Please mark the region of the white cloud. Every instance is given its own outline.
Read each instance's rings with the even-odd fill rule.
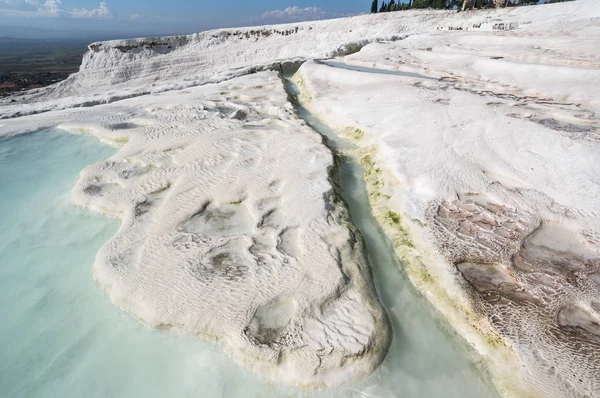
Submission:
[[[45,0],[43,3],[38,0],[0,0],[0,16],[41,17],[56,17],[79,18],[112,18],[114,15],[106,2],[101,2],[97,8],[91,9],[82,8],[78,9],[71,9],[63,6],[61,0]]]
[[[274,10],[265,12],[261,17],[255,19],[283,22],[293,22],[325,19],[348,16],[348,15],[330,12],[317,7],[309,7],[301,8],[297,6],[291,6],[293,7],[288,7],[283,10]]]
[[[61,7],[62,5],[60,0],[48,0],[37,9],[37,13],[44,16],[59,16],[65,12]]]
[[[144,15],[142,14],[132,14],[130,15],[129,15],[128,19],[133,21],[135,20],[139,20],[144,19]]]
[[[84,9],[86,8],[78,9],[74,9],[70,12],[74,18],[110,18],[114,16],[112,12],[108,7],[107,2],[100,2],[99,7],[92,9]]]
[[[39,5],[39,1],[37,0],[0,0],[0,5],[2,5],[10,7],[17,7],[22,4],[25,5]]]

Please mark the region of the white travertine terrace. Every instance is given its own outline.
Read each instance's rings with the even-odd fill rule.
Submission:
[[[279,77],[273,72],[263,72],[215,85],[209,85],[178,92],[136,98],[93,108],[93,112],[79,110],[39,115],[31,118],[49,120],[70,131],[87,133],[123,146],[112,158],[85,168],[72,192],[72,202],[121,219],[121,230],[98,252],[93,275],[115,303],[152,328],[169,329],[217,341],[235,359],[271,379],[305,387],[330,387],[372,372],[384,358],[391,339],[387,318],[376,297],[361,239],[348,222],[345,206],[337,199],[327,176],[334,158],[322,142],[321,137],[296,116]]]
[[[334,66],[308,61],[295,76],[302,102],[331,126],[353,139],[358,148],[352,154],[364,164],[374,213],[405,263],[410,279],[488,361],[502,394],[518,396],[596,396],[600,390],[600,289],[600,119],[600,26],[600,0],[579,0],[571,3],[471,12],[413,11],[266,27],[217,30],[189,36],[112,41],[92,44],[78,73],[55,85],[0,100],[0,137],[56,125],[70,131],[88,133],[121,147],[116,155],[84,170],[73,192],[73,202],[122,219],[120,232],[98,252],[94,276],[114,302],[148,325],[215,339],[238,361],[272,379],[307,387],[333,386],[371,372],[382,361],[391,339],[388,323],[374,291],[361,240],[347,220],[345,206],[337,201],[327,174],[333,158],[319,136],[298,118],[275,71],[280,64],[340,56]]]

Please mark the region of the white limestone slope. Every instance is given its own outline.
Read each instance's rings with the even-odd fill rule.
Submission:
[[[458,13],[451,11],[418,11],[389,13],[378,15],[366,15],[342,19],[257,27],[214,30],[187,36],[108,41],[91,44],[79,71],[64,81],[49,87],[30,91],[0,101],[0,118],[10,117],[73,107],[87,107],[97,104],[108,103],[144,94],[179,89],[212,82],[218,82],[278,63],[336,56],[356,51],[368,43],[385,40],[398,40],[408,35],[451,30],[502,31],[533,22],[547,11],[536,7],[530,8]],[[579,13],[576,7],[569,5],[573,13]]]
[[[115,104],[94,107],[92,111],[74,110],[50,113],[5,121],[3,132],[52,123],[70,131],[90,134],[122,146],[112,158],[85,168],[72,192],[72,202],[121,219],[121,229],[97,254],[93,275],[114,303],[150,327],[173,330],[217,341],[232,357],[249,368],[275,381],[310,388],[331,387],[371,373],[384,358],[391,339],[387,318],[376,296],[361,240],[347,220],[346,208],[336,198],[327,175],[334,159],[317,134],[297,118],[279,77],[274,72],[264,72],[214,85],[126,100]]]
[[[314,113],[356,143],[358,149],[351,153],[364,164],[374,212],[401,256],[414,283],[489,360],[501,391],[518,396],[597,396],[600,392],[600,351],[598,345],[600,310],[600,152],[599,85],[600,1],[579,1],[565,5],[537,7],[538,19],[508,32],[494,33],[465,32],[421,34],[399,42],[370,44],[335,67],[308,61],[294,77],[303,90],[301,98]],[[399,75],[402,71],[423,73],[432,78]]]

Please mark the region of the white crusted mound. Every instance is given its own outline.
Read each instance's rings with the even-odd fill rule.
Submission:
[[[566,5],[539,6],[539,19],[510,32],[494,33],[459,32],[416,35],[399,42],[371,44],[333,66],[312,62],[302,65],[295,80],[304,88],[302,98],[317,115],[355,141],[359,149],[353,153],[367,168],[366,176],[375,213],[406,263],[411,279],[480,350],[489,354],[497,374],[505,371],[501,385],[510,392],[519,383],[513,369],[502,369],[510,356],[506,346],[516,351],[528,391],[541,396],[598,396],[600,392],[600,358],[598,321],[600,305],[600,134],[599,103],[600,77],[600,2],[583,0]],[[401,76],[399,72],[423,72],[431,77]]]
[[[255,69],[270,68],[274,63],[330,57],[355,52],[368,43],[385,40],[397,40],[409,35],[428,32],[465,30],[484,31],[510,30],[543,17],[547,10],[536,7],[509,9],[457,13],[453,11],[416,11],[366,15],[342,19],[259,27],[213,30],[187,36],[108,41],[91,44],[79,71],[64,81],[50,87],[25,92],[0,101],[0,119],[52,110],[108,103],[139,95],[179,89],[207,83],[216,83]]]
[[[276,381],[310,387],[333,386],[372,372],[385,357],[390,341],[389,324],[375,294],[360,238],[350,229],[344,205],[337,202],[327,176],[333,157],[316,133],[298,119],[275,72],[264,72],[223,83],[178,92],[141,97],[94,108],[94,113],[77,110],[33,116],[28,120],[40,123],[57,122],[64,129],[91,133],[107,141],[125,143],[114,157],[84,169],[72,194],[73,202],[122,219],[119,233],[98,252],[94,269],[95,278],[115,303],[151,327],[172,329],[219,341],[236,360]],[[19,120],[8,120],[8,125],[19,126]]]
[[[415,11],[266,27],[210,31],[191,36],[114,41],[91,44],[80,71],[59,84],[0,99],[0,137],[59,124],[72,131],[82,130],[123,146],[113,158],[83,170],[72,200],[122,219],[121,231],[98,254],[94,275],[115,302],[152,327],[175,329],[216,339],[241,363],[274,379],[304,386],[331,385],[371,372],[384,357],[390,337],[388,324],[375,295],[360,243],[346,222],[344,208],[336,204],[326,172],[333,160],[318,136],[296,118],[277,77],[269,71],[242,78],[236,76],[300,60],[352,54],[344,60],[350,67],[387,68],[386,73],[359,72],[307,62],[301,70],[303,97],[328,123],[349,133],[357,142],[376,215],[406,261],[410,277],[464,335],[500,369],[502,361],[514,359],[503,343],[517,350],[530,391],[547,396],[598,395],[600,380],[598,362],[600,203],[598,119],[600,0],[579,0],[571,3],[473,12]],[[510,367],[504,392],[513,390],[519,379]],[[390,70],[412,72],[412,77],[389,75]],[[192,86],[232,80],[196,89]]]

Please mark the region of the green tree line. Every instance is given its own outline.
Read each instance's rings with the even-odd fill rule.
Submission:
[[[507,7],[534,5],[539,4],[541,0],[408,0],[408,2],[404,2],[392,0],[388,2],[384,0],[379,7],[379,0],[372,0],[371,9],[371,13],[399,11],[411,9],[423,9],[427,8],[436,9],[455,9],[476,8],[480,9],[484,8]],[[573,0],[549,0],[544,3],[555,3]]]

